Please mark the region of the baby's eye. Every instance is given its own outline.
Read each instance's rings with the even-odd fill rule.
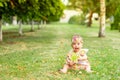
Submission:
[[[75,45],[77,43],[72,43],[72,45]]]
[[[77,44],[80,45],[80,43]]]

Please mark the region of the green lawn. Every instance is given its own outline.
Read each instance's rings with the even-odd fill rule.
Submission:
[[[3,29],[4,35],[3,41],[0,45],[0,80],[120,80],[120,32],[116,31],[110,31],[108,26],[106,29],[106,37],[104,38],[98,38],[98,32],[99,26],[97,25],[93,25],[92,28],[88,28],[85,26],[79,25],[61,24],[55,23],[53,23],[46,26],[46,27],[39,30],[38,31],[36,26],[35,31],[36,32],[29,32],[30,28],[29,26],[24,26],[24,35],[22,36],[18,36],[17,30],[17,26],[4,27]],[[65,62],[66,55],[69,51],[71,48],[71,37],[75,34],[79,34],[83,37],[84,41],[84,48],[88,48],[89,50],[88,57],[91,64],[92,70],[96,71],[95,72],[91,74],[89,74],[84,71],[83,70],[81,74],[80,71],[69,70],[67,74],[64,74],[58,73],[58,70],[63,67],[63,65]]]

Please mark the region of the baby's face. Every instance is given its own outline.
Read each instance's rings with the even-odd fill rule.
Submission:
[[[82,47],[82,43],[80,42],[72,42],[72,47],[74,52],[76,52],[80,51],[80,50]]]

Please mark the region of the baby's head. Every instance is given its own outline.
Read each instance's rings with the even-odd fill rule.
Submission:
[[[74,35],[72,38],[72,47],[74,52],[77,52],[81,50],[79,49],[81,49],[83,45],[83,41],[82,37],[78,35]]]

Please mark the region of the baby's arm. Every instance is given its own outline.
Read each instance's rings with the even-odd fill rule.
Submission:
[[[69,54],[68,53],[67,58],[66,60],[67,64],[72,65],[76,64],[71,60],[71,54]]]
[[[68,54],[67,57],[66,61],[69,63],[71,61],[70,58],[70,54]]]

